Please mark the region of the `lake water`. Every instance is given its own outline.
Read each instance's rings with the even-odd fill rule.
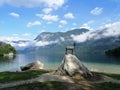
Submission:
[[[44,68],[47,69],[57,69],[57,68],[61,63],[62,60],[64,56],[58,56],[60,57],[56,56],[42,56],[35,54],[25,54],[27,55],[23,54],[19,54],[13,59],[6,59],[0,58],[0,72],[5,71],[20,71],[20,66],[24,66],[25,65],[38,60],[42,62],[43,64],[44,62]],[[105,63],[101,62],[103,63],[99,62],[92,62],[85,60],[86,61],[82,60],[83,64],[87,67],[92,71],[106,72],[115,73],[120,73],[120,64],[119,60],[117,63],[117,61],[114,63],[109,62]]]

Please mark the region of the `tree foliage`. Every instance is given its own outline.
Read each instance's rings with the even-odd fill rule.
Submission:
[[[9,44],[7,44],[0,42],[0,56],[4,56],[4,54],[12,53],[16,54],[17,53],[14,47],[13,47]]]
[[[115,48],[110,50],[105,51],[105,54],[110,56],[119,57],[120,57],[120,47]]]

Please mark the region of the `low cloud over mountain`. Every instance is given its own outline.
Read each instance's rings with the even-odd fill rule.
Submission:
[[[120,36],[120,22],[115,22],[117,23],[108,24],[103,27],[101,27],[97,30],[90,30],[89,32],[83,33],[79,35],[76,35],[72,34],[71,37],[72,37],[74,41],[79,42],[84,42],[88,40],[93,40],[91,39],[95,40],[103,38],[112,37],[116,37]]]
[[[20,40],[18,37],[17,39],[11,38],[6,38],[7,40],[5,41],[5,39],[3,36],[2,38],[5,42],[10,43],[13,46],[18,50],[22,50],[26,48],[35,47],[41,47],[53,44],[60,44],[74,42],[74,41],[78,43],[81,43],[92,40],[97,40],[111,37],[115,37],[116,41],[118,37],[119,40],[120,34],[120,29],[119,31],[120,26],[120,22],[115,22],[117,23],[108,24],[103,27],[100,27],[100,28],[96,30],[80,29],[71,30],[66,32],[55,32],[57,33],[45,32],[41,33],[34,39],[36,40]],[[10,40],[11,39],[13,40]]]

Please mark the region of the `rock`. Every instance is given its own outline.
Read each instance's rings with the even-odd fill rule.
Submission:
[[[14,57],[14,53],[11,52],[7,54],[4,54],[4,57],[13,58]]]
[[[44,64],[39,61],[37,61],[32,63],[31,63],[21,67],[20,66],[21,70],[21,71],[32,70],[36,70],[43,69]]]
[[[65,75],[72,76],[79,73],[79,74],[85,76],[83,77],[87,77],[90,76],[88,77],[92,76],[92,73],[86,68],[88,67],[85,67],[82,63],[76,56],[71,54],[66,54],[68,55],[65,55],[61,64],[55,72],[55,74],[61,75]]]

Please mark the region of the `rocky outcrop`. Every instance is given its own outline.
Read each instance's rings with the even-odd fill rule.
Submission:
[[[79,74],[84,76],[85,77],[91,77],[92,75],[92,73],[86,68],[88,67],[85,67],[82,63],[76,56],[71,54],[66,54],[68,55],[65,55],[61,64],[56,71],[55,74],[62,75],[67,75],[72,76],[76,74]]]
[[[13,58],[14,57],[14,53],[11,52],[7,54],[4,54],[4,57]]]
[[[43,69],[44,64],[39,61],[37,61],[32,63],[31,63],[21,67],[21,71],[32,70],[36,70]]]

